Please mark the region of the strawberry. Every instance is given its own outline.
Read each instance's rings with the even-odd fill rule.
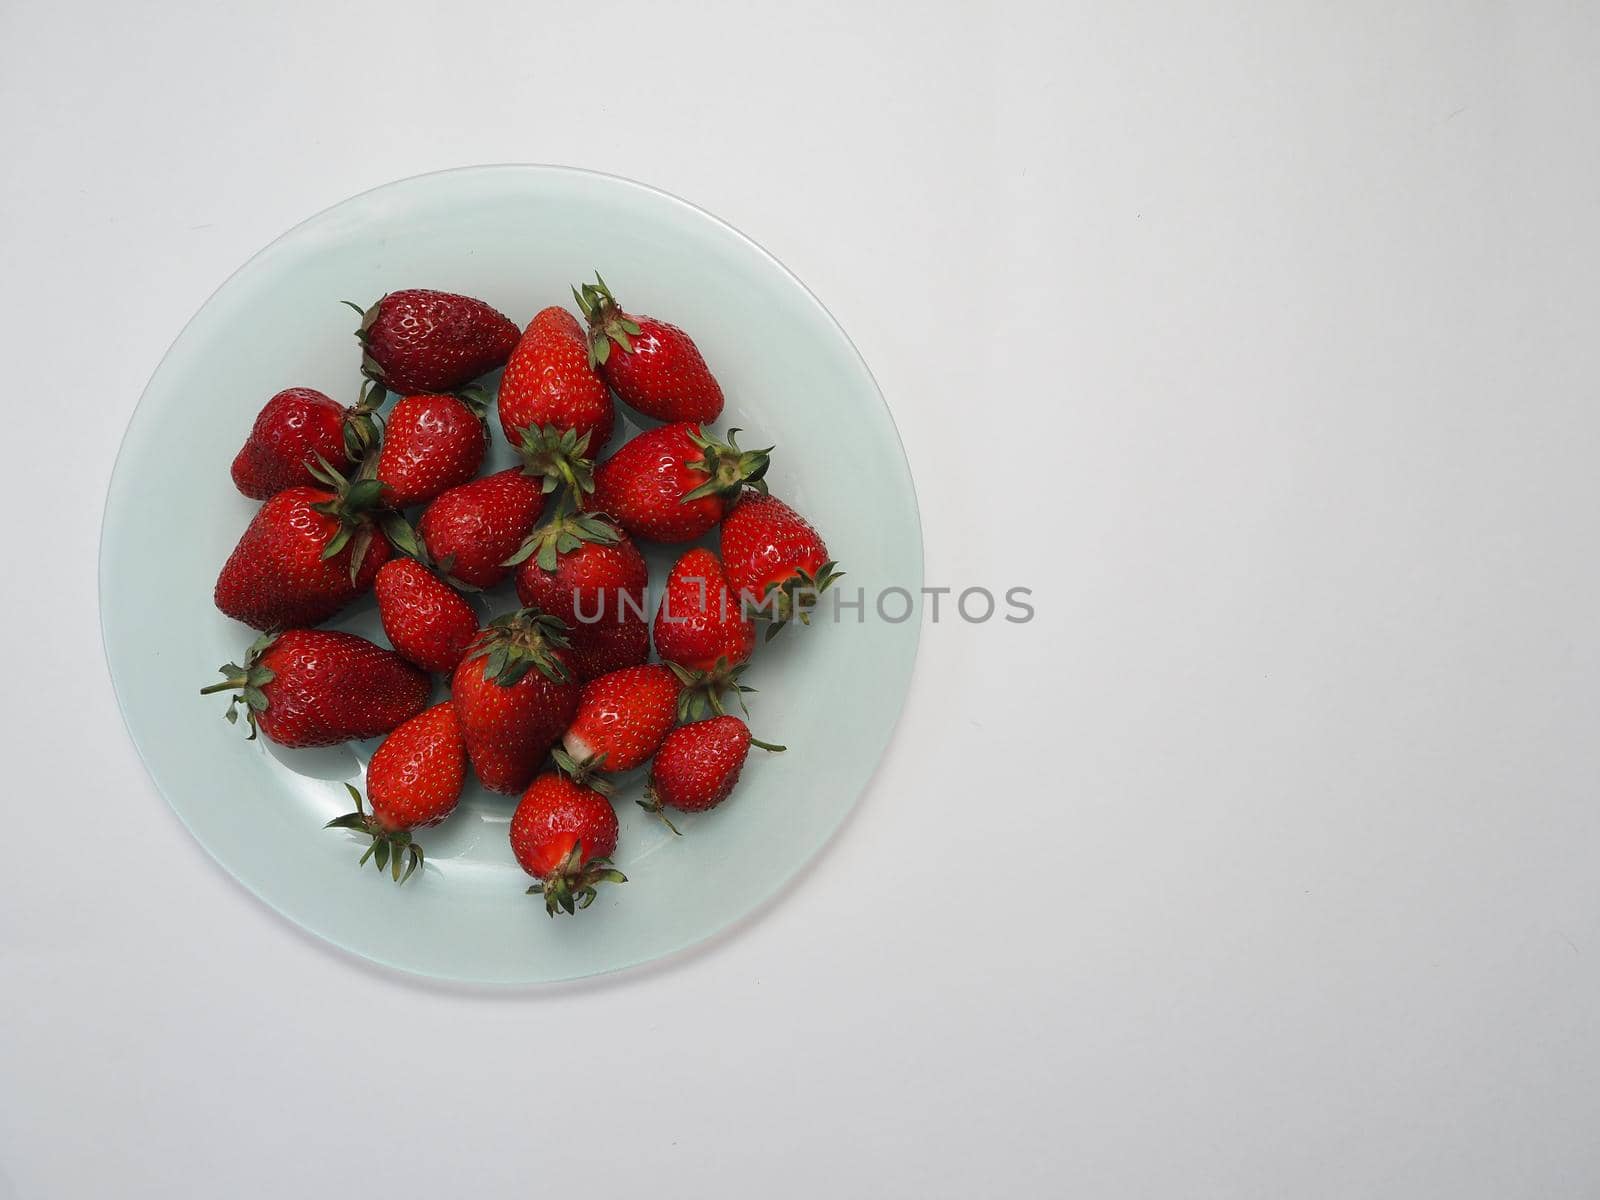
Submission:
[[[521,444],[525,431],[551,428],[588,437],[587,447],[597,454],[611,438],[615,416],[614,405],[608,389],[589,361],[587,339],[576,319],[562,307],[549,307],[539,312],[529,324],[513,352],[499,383],[498,404],[500,424],[507,441],[514,446]]]
[[[724,395],[692,339],[680,328],[652,317],[633,316],[622,310],[597,272],[596,283],[572,292],[589,324],[589,359],[620,398],[638,411],[657,420],[711,422],[722,413]]]
[[[360,791],[346,784],[357,808],[327,823],[326,828],[354,829],[369,836],[371,842],[359,863],[374,858],[379,871],[390,865],[393,880],[403,884],[423,862],[423,849],[411,838],[414,830],[439,824],[455,810],[466,779],[467,761],[460,725],[450,702],[432,706],[394,730],[376,751],[368,764],[366,779],[371,812],[364,810]],[[402,855],[410,857],[404,872],[400,872]]]
[[[598,883],[626,883],[626,877],[609,866],[620,828],[610,801],[602,794],[552,770],[531,781],[511,818],[509,833],[513,851],[522,868],[538,882],[528,888],[528,894],[543,894],[549,916],[588,907],[595,897]]]
[[[629,771],[648,762],[676,722],[681,683],[671,669],[658,663],[625,668],[596,678],[583,687],[575,715],[563,738],[564,753],[582,768],[612,773]]]
[[[726,800],[737,783],[751,744],[771,752],[782,752],[786,747],[755,740],[742,720],[725,715],[675,728],[667,735],[654,760],[644,799],[637,801],[646,811],[658,813],[675,834],[678,830],[661,810],[667,807],[690,813],[704,812]]]
[[[511,468],[449,489],[432,502],[421,517],[417,529],[430,560],[448,576],[470,587],[485,588],[501,583],[512,571],[504,561],[518,550],[533,529],[544,507],[543,484],[519,468]]]
[[[407,660],[429,672],[452,673],[477,636],[479,628],[476,612],[461,596],[414,559],[396,558],[386,563],[376,574],[374,585],[380,619],[391,645]]]
[[[621,624],[579,625],[569,631],[568,636],[572,644],[570,653],[573,666],[580,682],[586,682],[613,671],[645,663],[650,656],[650,628],[646,620],[629,615]]]
[[[765,489],[761,480],[769,465],[769,450],[741,451],[736,444],[737,429],[730,431],[725,445],[707,437],[696,423],[677,423],[645,431],[632,438],[594,470],[594,493],[581,501],[587,510],[608,512],[630,535],[666,542],[687,542],[702,535],[722,520],[726,507],[746,486]]]
[[[382,486],[375,479],[347,483],[324,464],[316,469],[328,482],[326,487],[292,487],[273,496],[258,511],[221,570],[214,591],[215,604],[225,614],[261,630],[314,625],[332,616],[371,585],[378,570],[390,556],[390,545],[376,532],[372,512]]]
[[[813,526],[784,502],[768,494],[749,493],[740,497],[725,516],[720,531],[720,545],[729,580],[742,599],[748,599],[755,614],[770,621],[766,636],[769,640],[786,623],[795,617],[808,624],[810,612],[820,594],[844,574],[828,556],[827,547]]]
[[[249,436],[233,461],[231,475],[238,490],[251,499],[264,500],[290,487],[315,485],[318,481],[311,469],[319,455],[343,473],[376,442],[376,429],[365,401],[355,408],[347,408],[323,393],[309,388],[293,388],[275,394],[258,414]]]
[[[511,794],[524,789],[571,722],[580,694],[559,621],[525,608],[493,620],[453,674],[453,702],[462,725],[469,758],[481,782],[491,790]]]
[[[321,630],[293,629],[280,634],[266,634],[250,646],[243,667],[230,663],[220,668],[226,679],[201,690],[203,695],[236,690],[225,716],[236,723],[239,703],[244,702],[252,741],[258,731],[276,744],[291,748],[321,747],[385,734],[424,710],[430,689],[428,677],[393,653],[353,634]]]
[[[474,479],[483,462],[488,440],[476,389],[464,389],[462,395],[412,395],[400,399],[388,416],[375,474],[384,485],[383,502],[394,509],[429,503],[445,491]]]
[[[411,289],[388,293],[364,312],[350,301],[344,302],[363,316],[356,336],[364,348],[362,372],[382,387],[401,394],[451,392],[506,363],[521,334],[514,322],[482,301],[460,295],[423,289]]]
[[[720,713],[720,695],[731,686],[740,694],[749,690],[737,681],[755,646],[755,626],[729,588],[721,561],[708,549],[694,548],[685,553],[670,570],[654,622],[653,630],[656,649],[662,660],[673,667],[686,688],[683,700],[685,718],[707,710]]]

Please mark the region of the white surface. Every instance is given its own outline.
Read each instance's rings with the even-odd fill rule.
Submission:
[[[957,1196],[1021,1189],[1099,1196],[1583,1196],[1600,1187],[1592,1087],[1600,1057],[1597,561],[1597,25],[1584,5],[1017,6],[1004,21],[967,6],[532,5],[65,5],[13,0],[0,8],[0,357],[6,367],[5,869],[0,870],[0,1196],[353,1195],[395,1184],[421,1194],[597,1185],[611,1194]],[[599,983],[510,996],[424,986],[369,968],[294,931],[216,869],[155,794],[117,720],[95,634],[94,550],[104,483],[128,411],[173,334],[239,261],[306,214],[380,181],[449,164],[561,160],[642,178],[695,200],[760,240],[821,295],[859,344],[895,410],[920,486],[931,582],[1036,587],[1037,623],[927,629],[912,702],[875,786],[822,861],[760,919],[687,958]]]

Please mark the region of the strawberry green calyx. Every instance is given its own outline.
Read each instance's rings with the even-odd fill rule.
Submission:
[[[355,803],[356,810],[329,821],[323,828],[350,829],[371,836],[371,843],[357,864],[364,865],[371,858],[380,872],[388,867],[395,884],[404,884],[425,860],[421,846],[414,842],[409,831],[388,829],[372,814],[366,812],[361,794],[355,787],[345,784]],[[402,857],[408,860],[402,874]]]
[[[601,276],[596,271],[596,283],[572,288],[572,294],[589,326],[588,346],[590,367],[594,368],[604,364],[609,359],[613,342],[625,353],[633,353],[632,337],[641,335],[641,327],[621,309]]]
[[[797,568],[792,576],[782,581],[769,583],[763,597],[746,605],[750,617],[769,622],[763,639],[770,642],[789,621],[798,619],[801,624],[809,625],[811,612],[822,593],[846,573],[836,570],[836,562],[829,561],[822,564],[814,575],[802,568]]]
[[[574,677],[566,662],[553,650],[569,648],[566,622],[532,608],[523,608],[498,617],[487,625],[467,655],[469,659],[483,658],[484,678],[505,687],[513,686],[534,668],[556,683],[570,682]]]
[[[343,433],[346,450],[351,461],[358,462],[367,458],[378,448],[381,438],[377,411],[384,401],[386,393],[384,388],[368,380],[362,387],[359,402],[348,411],[344,419]]]
[[[532,476],[542,476],[542,490],[547,494],[564,484],[576,495],[594,492],[593,460],[587,456],[590,438],[590,433],[579,434],[574,430],[548,425],[519,430],[520,440],[517,450],[523,461],[523,473]]]
[[[712,478],[683,496],[680,502],[686,503],[715,494],[731,501],[745,486],[764,493],[768,490],[763,478],[770,465],[770,453],[776,447],[746,451],[737,447],[738,428],[729,429],[726,443],[716,441],[697,427],[687,436],[704,453],[700,460],[687,460],[686,465],[704,472]]]
[[[245,706],[246,719],[250,731],[247,740],[255,740],[257,736],[257,715],[267,709],[268,701],[263,689],[275,679],[275,672],[259,664],[262,655],[277,639],[277,632],[269,632],[258,638],[248,649],[244,666],[229,662],[219,668],[225,679],[201,689],[199,694],[208,695],[232,690],[238,693],[231,698],[225,717],[230,724],[236,724],[239,718],[238,705],[242,702]]]
[[[578,549],[585,544],[613,545],[620,541],[621,531],[605,515],[574,512],[564,497],[552,519],[536,529],[517,551],[502,566],[517,566],[536,555],[538,566],[543,570],[552,572],[558,569],[560,556]]]
[[[371,394],[376,397],[376,403],[381,403],[386,393],[383,381],[383,368],[366,350],[369,331],[380,313],[383,297],[366,309],[353,302],[346,300],[340,302],[355,311],[361,318],[361,322],[354,335],[363,348],[362,374],[372,382]]]
[[[324,560],[333,558],[347,547],[351,547],[350,578],[354,583],[371,543],[374,531],[373,517],[382,504],[383,484],[363,471],[355,480],[348,480],[319,454],[314,465],[308,465],[308,472],[335,494],[333,500],[312,505],[313,511],[334,517],[341,526],[319,555]]]
[[[548,915],[553,918],[559,912],[573,914],[579,909],[587,908],[595,899],[597,885],[604,883],[627,883],[626,875],[611,867],[610,859],[596,858],[585,864],[583,860],[583,845],[580,839],[561,865],[542,880],[528,887],[527,895],[543,894]]]
[[[559,746],[552,750],[552,757],[558,770],[577,784],[609,798],[615,791],[614,785],[600,775],[607,755],[603,753],[581,760],[576,760]]]
[[[741,710],[749,716],[743,695],[758,690],[739,681],[748,664],[730,666],[726,657],[719,657],[715,665],[708,671],[699,671],[670,662],[666,664],[683,686],[678,698],[678,719],[681,725],[726,714],[721,699],[730,689],[738,699]]]

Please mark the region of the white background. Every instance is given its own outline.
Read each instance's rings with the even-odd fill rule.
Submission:
[[[1599,24],[1587,4],[1042,5],[651,3],[5,3],[0,4],[0,434],[5,541],[0,1026],[0,1197],[543,1194],[833,1196],[1582,1196],[1600,1189],[1594,1086],[1600,1061],[1599,555]],[[287,926],[208,860],[155,793],[120,726],[98,645],[95,567],[101,499],[124,422],[166,346],[211,290],[254,250],[306,215],[379,182],[440,167],[494,161],[570,162],[648,181],[700,203],[767,245],[829,304],[873,367],[900,424],[921,493],[930,584],[1035,587],[1035,624],[928,627],[909,705],[873,786],[827,853],[767,911],[691,955],[590,984],[503,995],[418,983],[354,961]]]

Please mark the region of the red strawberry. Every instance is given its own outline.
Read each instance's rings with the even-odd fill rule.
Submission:
[[[692,339],[682,329],[655,318],[630,315],[622,310],[598,274],[595,283],[572,291],[589,324],[589,358],[621,399],[640,412],[657,420],[708,422],[715,420],[723,409],[724,395]]]
[[[314,485],[319,481],[311,469],[319,455],[339,471],[346,472],[376,440],[375,426],[366,404],[350,409],[315,389],[292,388],[273,395],[258,415],[246,441],[233,461],[231,473],[237,489],[248,497],[262,501],[290,487]]]
[[[411,395],[400,400],[388,416],[376,469],[377,478],[384,484],[383,503],[396,509],[429,503],[446,490],[474,479],[483,462],[488,442],[480,408],[474,408],[471,389],[460,395]]]
[[[511,468],[449,489],[432,502],[420,519],[417,529],[430,560],[450,577],[472,587],[487,588],[502,582],[512,572],[505,560],[518,550],[535,526],[544,506],[543,484],[519,468]]]
[[[586,682],[613,671],[645,663],[650,655],[650,626],[644,619],[629,616],[620,624],[612,625],[578,626],[569,631],[572,663],[580,681]]]
[[[782,501],[768,494],[750,493],[740,497],[725,516],[720,530],[721,550],[730,583],[741,597],[749,599],[757,616],[772,621],[766,636],[770,639],[788,620],[797,617],[805,624],[818,596],[845,573],[835,570],[836,563],[829,558],[825,542],[810,523]]]
[[[373,586],[385,634],[397,652],[424,670],[440,673],[452,673],[480,631],[477,616],[466,600],[415,560],[400,557],[387,562],[377,573]]]
[[[456,294],[422,289],[410,289],[388,293],[363,313],[354,303],[344,302],[363,315],[356,335],[364,348],[363,373],[389,390],[402,394],[450,392],[507,363],[521,333],[512,321],[482,301]]]
[[[726,800],[737,783],[751,744],[776,753],[786,748],[754,739],[745,724],[736,717],[724,715],[673,729],[667,736],[654,760],[644,799],[637,802],[648,811],[660,814],[674,833],[679,832],[661,811],[665,806],[691,813],[706,811]]]
[[[221,570],[214,591],[215,604],[225,614],[261,630],[314,625],[331,617],[371,585],[377,571],[390,556],[390,545],[376,532],[371,513],[382,487],[375,479],[349,483],[330,473],[328,488],[293,487],[275,495],[260,508]]]
[[[701,536],[721,520],[727,506],[746,485],[764,489],[761,479],[768,467],[770,449],[741,452],[734,439],[739,430],[730,430],[726,445],[705,436],[697,424],[679,423],[645,431],[630,440],[595,469],[593,495],[582,498],[585,509],[608,512],[630,535],[665,542],[684,542]]]
[[[203,695],[236,690],[226,714],[230,723],[238,720],[237,704],[244,702],[252,741],[258,731],[275,743],[292,748],[328,746],[387,733],[424,710],[430,689],[428,677],[393,653],[352,634],[321,630],[293,629],[277,635],[266,634],[251,645],[243,667],[230,663],[220,668],[226,679],[201,690]]]
[[[598,454],[611,438],[615,418],[614,405],[607,387],[590,364],[586,336],[575,318],[561,307],[548,307],[535,316],[520,339],[501,378],[497,403],[501,427],[509,444],[520,445],[526,431],[550,428],[588,437],[587,449]]]
[[[509,826],[511,847],[522,868],[539,882],[529,887],[528,894],[543,894],[549,916],[586,907],[594,900],[599,882],[624,883],[627,877],[610,867],[610,856],[615,850],[620,825],[607,797],[556,772],[548,772],[533,780],[518,804]]]
[[[755,646],[755,626],[729,588],[721,562],[706,548],[694,548],[685,553],[669,572],[653,627],[656,650],[664,662],[674,665],[681,680],[685,683],[684,712],[686,716],[707,710],[720,713],[720,695],[731,686],[741,693],[748,690],[737,681]]]
[[[648,762],[676,722],[681,684],[673,671],[660,663],[630,667],[598,677],[584,686],[573,721],[562,740],[565,752],[581,768],[610,773],[629,771]]]
[[[570,663],[560,622],[526,608],[492,621],[453,675],[453,702],[462,725],[469,757],[481,782],[491,790],[511,794],[524,789],[570,723],[581,692]]]
[[[443,702],[415,716],[395,730],[374,753],[367,767],[367,789],[371,804],[370,814],[364,810],[360,791],[346,784],[356,806],[355,811],[330,821],[325,827],[354,829],[370,836],[371,842],[359,862],[374,858],[379,871],[390,865],[393,880],[403,884],[423,862],[423,850],[412,838],[412,831],[439,824],[455,810],[466,779],[467,759],[460,726],[451,703]],[[410,858],[402,875],[402,854]]]

